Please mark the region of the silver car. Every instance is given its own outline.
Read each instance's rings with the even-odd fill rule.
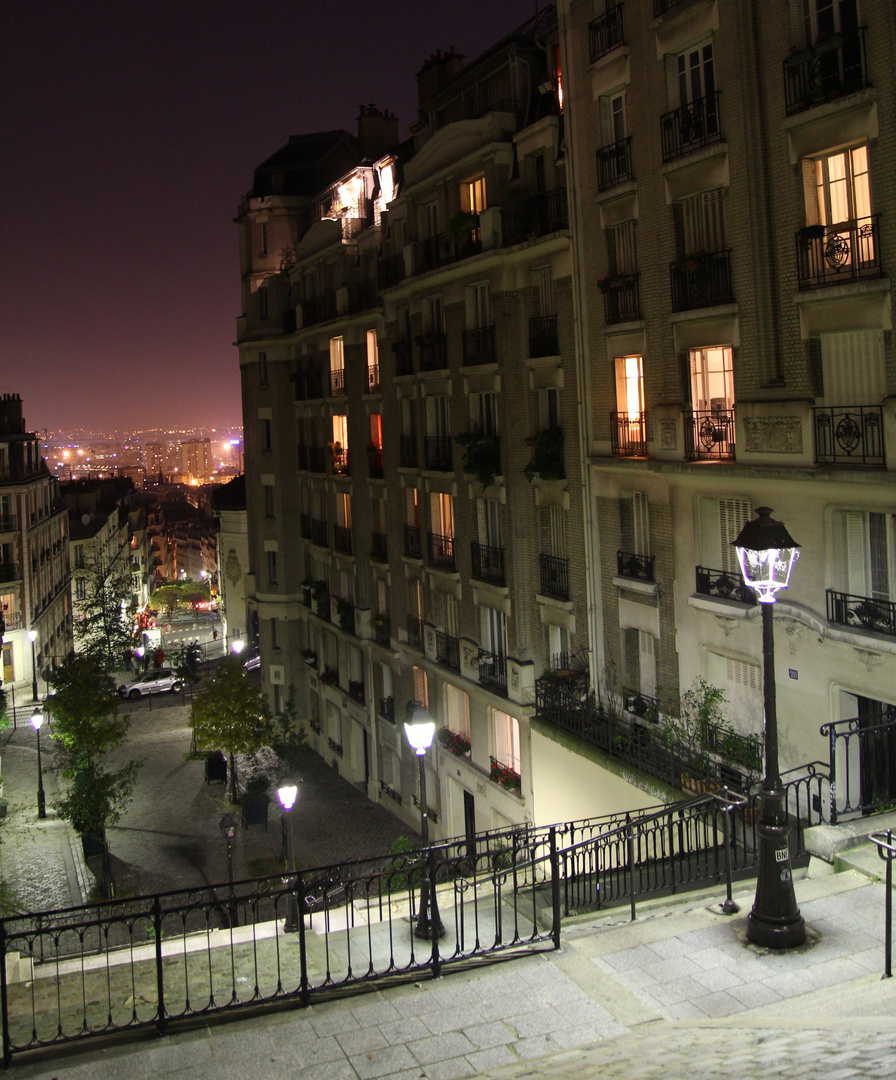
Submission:
[[[182,681],[174,669],[165,667],[149,671],[132,681],[123,684],[118,687],[119,696],[135,699],[143,696],[169,692],[179,692],[182,688]]]

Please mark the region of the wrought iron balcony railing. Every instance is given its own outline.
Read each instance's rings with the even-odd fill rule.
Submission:
[[[299,521],[300,527],[300,538],[310,540],[312,536],[311,516],[306,513],[300,513]]]
[[[521,789],[521,777],[519,773],[510,766],[505,764],[494,757],[490,757],[490,779],[496,783],[508,789],[519,793]]]
[[[422,534],[420,526],[404,524],[404,552],[407,557],[417,559],[422,559]]]
[[[399,436],[399,463],[401,467],[412,468],[418,467],[419,458],[418,451],[417,438],[416,434],[403,434]]]
[[[452,440],[450,436],[444,435],[436,435],[434,436],[426,436],[424,440],[424,467],[429,470],[442,471],[453,471],[452,450]]]
[[[436,631],[436,658],[439,663],[454,670],[460,670],[459,649],[459,643],[458,639],[440,631]]]
[[[379,296],[377,277],[373,277],[358,283],[347,285],[348,303],[348,314],[355,314],[375,308],[381,304]]]
[[[429,565],[435,568],[452,571],[456,570],[454,537],[430,532],[428,536],[429,546]]]
[[[631,135],[600,148],[596,151],[597,159],[598,191],[605,191],[633,179],[633,168],[631,150]]]
[[[371,534],[370,554],[372,558],[382,562],[388,561],[387,533],[374,530]]]
[[[306,327],[337,318],[338,313],[335,294],[331,293],[322,297],[302,302],[303,326]]]
[[[679,312],[733,302],[730,263],[730,250],[712,253],[703,253],[678,260],[670,265],[673,312]]]
[[[639,719],[655,723],[659,721],[659,706],[656,698],[636,690],[623,689],[623,706],[625,710]]]
[[[654,582],[654,556],[627,552],[617,550],[617,572],[618,576],[649,583]]]
[[[349,475],[349,454],[347,449],[342,447],[337,443],[332,446],[332,456],[333,472],[338,475]]]
[[[706,145],[721,140],[719,104],[720,91],[716,92],[688,103],[661,116],[661,131],[663,162],[668,161]]]
[[[829,226],[815,225],[802,228],[796,235],[796,248],[799,289],[808,289],[836,285],[855,280],[879,277],[883,275],[879,229],[879,213],[868,217]]]
[[[352,554],[353,549],[352,544],[352,529],[338,525],[334,525],[334,549],[345,554]]]
[[[471,546],[472,562],[472,576],[476,579],[504,586],[505,582],[505,571],[504,548],[472,542]]]
[[[386,256],[378,260],[377,269],[377,278],[380,289],[386,289],[396,286],[404,280],[405,272],[405,267],[403,253],[398,253]]]
[[[419,336],[417,340],[420,352],[420,368],[424,371],[439,370],[448,366],[447,355],[447,338],[445,333],[441,332],[429,331]]]
[[[751,605],[756,604],[756,597],[754,591],[746,586],[739,571],[730,572],[725,570],[712,569],[701,566],[696,566],[696,594],[701,595],[722,598],[728,600],[732,600]]]
[[[668,11],[679,5],[684,0],[653,0],[654,17],[659,18]]]
[[[557,599],[569,600],[569,559],[541,553],[539,557],[540,565],[541,594]]]
[[[367,450],[369,472],[369,476],[375,478],[383,478],[384,472],[383,451],[382,447],[374,447]]]
[[[830,406],[813,408],[815,439],[815,461],[821,464],[849,464],[881,466],[885,465],[883,411],[881,406]]]
[[[17,563],[9,561],[0,562],[0,583],[6,583],[19,580],[21,576],[21,572]]]
[[[363,680],[349,680],[347,691],[350,697],[362,704],[365,702],[365,692]]]
[[[16,531],[17,516],[14,514],[4,514],[0,516],[0,532],[11,532]]]
[[[406,618],[406,625],[409,645],[414,648],[420,650],[424,649],[424,639],[423,620],[420,616],[408,615]]]
[[[716,459],[733,459],[735,454],[734,410],[685,410],[683,419],[684,427],[685,457],[689,460]]]
[[[391,640],[391,623],[388,615],[378,615],[374,617],[374,638],[377,644],[389,648]]]
[[[896,635],[896,603],[889,600],[863,596],[827,589],[827,617],[830,622],[885,634],[892,636]]]
[[[855,92],[869,85],[866,66],[864,27],[851,32],[834,34],[821,38],[808,48],[792,52],[783,62],[787,116],[792,115]]]
[[[413,355],[413,345],[411,339],[406,337],[400,337],[393,343],[393,349],[396,359],[396,374],[401,376],[414,374]]]
[[[611,324],[640,319],[639,286],[639,274],[609,276],[599,283],[604,299],[605,323]]]
[[[590,59],[592,63],[624,43],[622,8],[621,2],[610,8],[602,15],[592,21],[589,25],[590,51]]]
[[[495,329],[493,325],[464,330],[462,342],[463,348],[463,364],[468,365],[477,365],[494,363],[496,359],[495,342]]]
[[[495,692],[503,695],[507,694],[507,668],[506,657],[500,654],[496,654],[483,649],[479,649],[478,657],[479,681],[480,685],[484,686]]]
[[[344,396],[346,391],[345,386],[345,368],[338,368],[330,371],[330,392],[331,396]]]
[[[532,194],[524,207],[511,209],[502,209],[501,213],[503,246],[511,246],[524,242],[532,237],[537,237],[568,228],[568,204],[566,188],[557,188],[548,192]]]
[[[394,698],[391,694],[379,699],[378,706],[378,714],[388,720],[394,722],[395,717],[394,706]]]
[[[313,543],[319,546],[328,546],[328,529],[326,521],[311,517],[311,539]]]
[[[308,463],[310,471],[317,473],[325,473],[328,454],[328,448],[319,446],[310,446],[308,449]]]
[[[478,228],[471,228],[468,234],[460,238],[455,238],[447,232],[443,232],[415,243],[413,248],[415,274],[419,274],[445,266],[470,257],[481,251],[481,241]]]
[[[559,350],[556,313],[551,315],[531,317],[529,321],[529,358],[535,358],[559,355]]]
[[[613,454],[617,456],[634,456],[641,457],[647,454],[646,441],[646,412],[632,414],[625,412],[610,412],[611,428],[611,449]]]
[[[380,392],[380,369],[379,364],[369,364],[367,370],[367,392],[373,394]]]

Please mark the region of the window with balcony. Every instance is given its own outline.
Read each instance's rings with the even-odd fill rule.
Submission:
[[[336,523],[334,527],[334,546],[336,550],[346,554],[352,554],[353,549],[352,542],[352,521],[351,498],[350,493],[338,492],[336,496]]]
[[[330,444],[330,448],[332,452],[333,472],[340,475],[347,475],[349,471],[348,440],[348,425],[347,416],[343,414],[335,414],[332,418],[332,438]]]
[[[459,746],[465,744],[468,752],[471,741],[471,731],[469,698],[467,694],[450,683],[444,683],[444,709],[445,725],[450,733],[460,740]]]
[[[417,559],[422,558],[421,513],[419,488],[409,486],[405,491],[405,525],[404,529],[405,535],[404,551],[406,556]]]
[[[369,469],[369,476],[383,478],[382,414],[378,413],[371,413],[369,419],[369,440],[367,448]]]
[[[503,612],[482,605],[480,614],[479,683],[499,693],[506,693],[507,685],[506,657],[507,647],[506,617]]]
[[[401,424],[401,433],[399,437],[399,463],[401,467],[410,468],[417,468],[419,463],[418,445],[417,443],[416,406],[413,398],[402,398],[400,402]]]
[[[671,267],[672,306],[674,311],[685,311],[731,302],[733,298],[730,267],[730,253],[725,244],[723,193],[719,188],[676,202],[673,208],[678,257]]]
[[[896,633],[896,517],[891,513],[839,510],[832,515],[832,537],[834,568],[832,580],[834,587],[828,591],[828,617],[832,622],[892,635]]]
[[[495,330],[492,320],[488,282],[478,284],[464,288],[466,328],[463,335],[463,359],[465,364],[475,365],[495,362]]]
[[[436,295],[424,298],[422,305],[422,333],[418,339],[420,351],[420,366],[422,371],[438,370],[447,366],[447,351],[442,300],[441,296]]]
[[[551,266],[533,268],[529,273],[530,286],[535,289],[537,302],[536,313],[529,321],[529,356],[533,358],[558,355],[559,351],[556,313],[554,299]]]
[[[375,329],[366,331],[367,359],[367,393],[378,393],[380,388],[380,374],[377,333]]]
[[[656,639],[648,632],[632,628],[625,628],[623,634],[624,655],[626,676],[625,703],[627,710],[643,717],[655,717],[657,708],[656,697],[657,690],[655,653]]]
[[[505,565],[501,523],[500,503],[493,499],[476,499],[478,541],[472,543],[472,570],[474,578],[503,586],[505,582]]]
[[[620,529],[620,549],[617,553],[617,572],[619,576],[645,582],[653,582],[654,578],[653,558],[650,553],[649,510],[648,498],[645,492],[635,491],[631,492],[620,492],[619,505]]]
[[[494,718],[495,759],[519,776],[521,765],[519,723],[516,718],[500,711],[495,710]]]
[[[718,139],[720,134],[718,94],[715,87],[713,45],[711,41],[705,41],[667,60],[668,83],[677,107],[661,117],[663,160],[667,161]]]
[[[424,464],[427,469],[438,471],[451,471],[453,467],[452,454],[452,443],[449,400],[446,395],[427,395],[425,399],[426,417],[426,430]]]
[[[646,456],[646,416],[644,402],[643,360],[640,354],[615,358],[615,374],[617,411],[611,415],[611,440],[613,453],[622,456]]]
[[[487,208],[485,176],[480,176],[473,179],[462,182],[460,186],[460,193],[461,209],[466,213],[480,213]]]
[[[788,116],[860,89],[867,84],[864,43],[864,30],[859,25],[856,0],[803,0],[804,49],[794,49],[784,62],[785,88]]]
[[[567,540],[568,512],[559,506],[544,506],[539,508],[540,552],[540,590],[543,595],[563,600],[569,600],[569,561],[567,555]]]
[[[755,594],[744,585],[733,542],[745,524],[753,518],[753,509],[750,500],[732,498],[701,498],[698,505],[699,521],[699,554],[700,564],[697,568],[696,593],[755,604]]]
[[[432,529],[429,535],[429,562],[434,568],[454,571],[456,567],[456,557],[454,539],[454,526],[453,497],[446,493],[430,493],[430,510]]]
[[[884,331],[870,330],[823,335],[816,340],[821,362],[821,403],[813,407],[816,461],[827,464],[884,465],[883,409],[881,404],[886,392]]]
[[[687,456],[693,459],[733,457],[735,444],[734,408],[733,350],[729,345],[689,350],[689,381],[691,410],[685,416],[685,439]]]
[[[341,336],[331,338],[329,344],[330,372],[330,396],[340,396],[345,394],[344,340]]]

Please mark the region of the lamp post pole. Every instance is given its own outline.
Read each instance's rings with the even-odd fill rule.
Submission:
[[[233,865],[232,842],[235,835],[236,822],[228,812],[222,818],[219,824],[226,843],[228,863],[229,903],[229,921],[231,927],[237,925],[233,886]]]
[[[773,626],[775,592],[787,587],[793,564],[798,555],[798,546],[781,523],[772,519],[769,507],[758,507],[758,519],[747,523],[734,542],[746,584],[756,591],[762,614],[763,676],[765,719],[765,773],[759,791],[760,811],[757,827],[759,850],[756,891],[753,908],[748,918],[747,937],[753,944],[778,949],[798,947],[806,941],[806,927],[795,900],[789,844],[789,829],[785,794],[779,770]]]
[[[36,704],[38,700],[37,671],[36,664],[36,656],[35,643],[37,635],[37,631],[33,629],[28,631],[28,637],[31,643],[32,657],[32,672],[33,676],[32,685],[32,702]]]
[[[429,941],[444,936],[445,931],[439,916],[436,893],[430,886],[429,832],[425,772],[425,755],[432,743],[435,731],[435,723],[421,702],[410,702],[409,707],[409,719],[405,724],[406,735],[417,757],[419,769],[419,776],[422,842],[427,857],[421,872],[421,879],[418,918],[414,931],[415,937]]]
[[[38,779],[37,801],[38,813],[38,818],[42,819],[46,819],[46,803],[42,777],[41,745],[40,736],[40,729],[43,723],[43,715],[39,709],[36,709],[31,718],[31,723],[36,732]]]
[[[278,790],[278,797],[285,814],[287,829],[287,870],[289,889],[287,896],[287,909],[283,929],[284,933],[293,933],[299,930],[298,913],[295,890],[295,860],[291,813],[298,791],[297,784],[282,785]]]

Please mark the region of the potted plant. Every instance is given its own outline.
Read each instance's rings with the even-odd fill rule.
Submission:
[[[474,475],[481,487],[485,489],[493,484],[499,467],[499,443],[498,436],[491,434],[484,434],[474,430],[455,436],[455,442],[464,449],[464,470]]]
[[[353,604],[344,598],[338,598],[336,602],[337,613],[339,621],[340,627],[347,632],[354,633],[355,625],[355,613]]]
[[[526,444],[533,448],[533,454],[523,471],[530,483],[536,478],[544,480],[558,480],[564,478],[562,453],[563,441],[563,429],[559,427],[550,427],[543,429],[526,439]]]
[[[445,749],[457,756],[465,756],[470,753],[471,745],[469,739],[462,734],[453,732],[447,727],[441,727],[437,733],[437,737],[441,746]]]

